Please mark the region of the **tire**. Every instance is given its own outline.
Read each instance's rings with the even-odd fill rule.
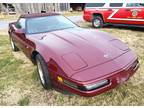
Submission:
[[[15,52],[19,51],[19,50],[16,46],[12,38],[10,36],[10,42],[12,50]]]
[[[51,89],[52,86],[51,81],[50,75],[48,69],[47,65],[45,61],[41,55],[39,54],[37,54],[36,57],[37,70],[38,72],[40,81],[42,85],[45,89]]]
[[[95,16],[93,20],[92,21],[92,26],[95,28],[101,28],[105,25],[104,24],[103,20],[101,16]]]

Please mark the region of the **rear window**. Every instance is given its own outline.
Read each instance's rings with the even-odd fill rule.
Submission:
[[[87,7],[102,7],[106,4],[104,3],[88,3],[84,6]]]
[[[122,7],[123,5],[123,3],[110,3],[110,7]]]
[[[127,3],[126,7],[139,7],[144,6],[144,3]]]

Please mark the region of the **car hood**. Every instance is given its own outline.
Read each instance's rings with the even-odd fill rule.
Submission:
[[[108,78],[108,77],[117,73],[120,72],[126,73],[130,68],[131,67],[133,66],[131,65],[135,65],[137,58],[136,54],[132,51],[128,51],[128,52],[123,54],[123,55],[112,60],[108,62],[101,64],[103,65],[98,65],[90,68],[84,69],[71,75],[71,78],[81,82],[87,82],[97,80]]]
[[[103,64],[116,58],[128,51],[128,47],[120,41],[111,36],[107,33],[96,30],[85,29],[79,28],[71,28],[73,29],[68,29],[55,31],[43,34],[40,36],[35,36],[39,39],[43,41],[42,42],[50,47],[61,57],[63,64],[64,67],[66,67],[65,70],[66,73],[69,77],[78,71],[95,66],[97,66]]]

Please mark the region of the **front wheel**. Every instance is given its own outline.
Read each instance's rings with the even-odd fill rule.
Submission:
[[[51,87],[51,81],[50,76],[47,65],[45,61],[41,55],[39,54],[37,54],[36,57],[37,69],[39,76],[42,86],[46,89],[50,89]]]
[[[20,51],[19,50],[16,46],[12,38],[10,36],[10,42],[12,50],[16,52],[16,51]]]
[[[95,28],[101,28],[105,25],[104,24],[102,17],[98,16],[94,17],[94,19],[92,21],[92,26]]]

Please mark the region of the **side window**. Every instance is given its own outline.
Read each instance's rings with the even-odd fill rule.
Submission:
[[[102,7],[106,4],[104,3],[88,3],[84,6],[87,7]]]
[[[140,3],[140,5],[144,7],[144,3]]]
[[[110,7],[122,7],[123,5],[123,3],[110,3]]]
[[[16,23],[16,27],[19,29],[25,29],[25,20],[26,19],[22,18]]]
[[[140,7],[144,6],[144,3],[127,3],[126,7]]]

